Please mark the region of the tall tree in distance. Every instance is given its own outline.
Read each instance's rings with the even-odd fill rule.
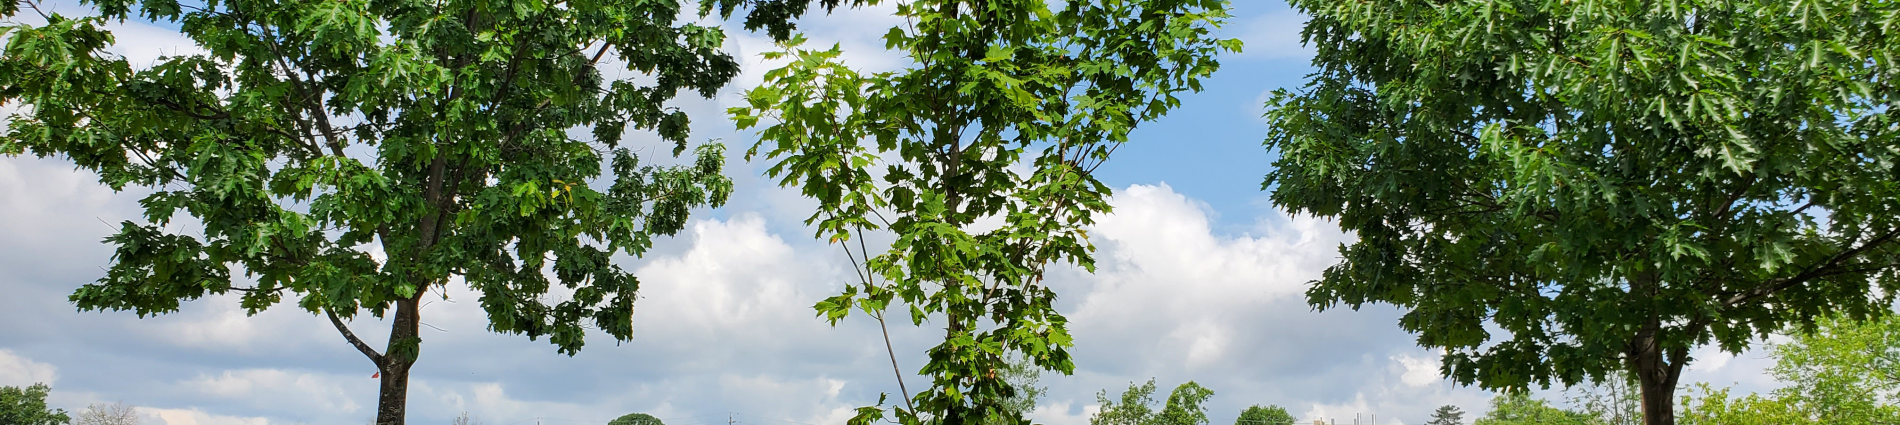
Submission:
[[[687,116],[665,104],[680,91],[710,96],[738,73],[736,62],[721,51],[721,30],[677,22],[681,5],[671,1],[617,0],[210,0],[95,0],[93,16],[43,15],[45,25],[7,25],[5,53],[0,56],[0,104],[23,104],[0,136],[0,154],[67,158],[117,191],[130,186],[146,189],[144,219],[124,222],[105,242],[117,248],[106,276],[75,291],[70,298],[81,310],[130,310],[142,316],[175,312],[184,301],[234,292],[252,314],[287,300],[327,320],[370,362],[381,379],[376,424],[403,424],[410,371],[420,355],[421,299],[454,283],[475,290],[493,331],[547,339],[569,356],[581,349],[588,326],[622,340],[630,339],[638,279],[612,263],[616,255],[643,253],[656,237],[680,231],[691,208],[724,203],[730,190],[719,145],[700,146],[686,166],[648,166],[620,143],[627,130],[654,131],[679,155],[687,149]],[[206,54],[165,57],[143,70],[104,49],[115,40],[104,24],[137,16],[176,26]],[[389,340],[378,348],[356,337],[344,322],[364,311],[390,320]],[[606,64],[651,77],[648,83],[606,80]],[[21,14],[21,2],[0,2],[0,16]],[[563,296],[547,296],[557,283]]]
[[[1244,409],[1235,421],[1235,425],[1293,425],[1296,420],[1285,408],[1275,405],[1261,406],[1255,405]]]
[[[1811,326],[1816,317],[1835,313],[1855,318],[1885,315],[1900,287],[1900,119],[1898,3],[1833,0],[1794,2],[1711,0],[1693,2],[1513,0],[1450,2],[1293,0],[1293,6],[1311,17],[1302,34],[1318,49],[1309,83],[1299,90],[1277,90],[1268,103],[1271,130],[1265,145],[1278,156],[1263,186],[1281,207],[1334,220],[1359,237],[1308,291],[1309,303],[1321,309],[1387,303],[1409,310],[1399,321],[1423,346],[1444,349],[1442,372],[1458,383],[1507,392],[1635,375],[1646,425],[1673,425],[1676,388],[1693,348],[1709,344],[1735,354],[1786,326]]]
[[[1211,32],[1227,18],[1225,0],[1085,0],[1062,2],[975,0],[915,0],[896,4],[897,15],[906,21],[884,35],[889,48],[905,55],[911,65],[897,71],[864,75],[841,62],[838,46],[806,48],[798,35],[766,58],[790,60],[785,67],[766,72],[762,86],[747,92],[748,106],[730,110],[740,129],[756,129],[759,139],[746,156],[769,161],[768,174],[818,202],[807,221],[821,238],[843,247],[857,273],[843,293],[816,303],[818,313],[834,324],[857,311],[877,320],[889,337],[884,314],[892,309],[919,327],[927,320],[943,325],[941,343],[931,348],[919,373],[931,378],[930,386],[913,394],[901,380],[905,373],[891,356],[903,405],[893,409],[898,422],[962,424],[1006,416],[1011,423],[1027,423],[1006,404],[1020,391],[1000,375],[1014,355],[1026,356],[1038,369],[1072,372],[1066,319],[1054,308],[1055,293],[1041,281],[1051,264],[1064,263],[1093,271],[1093,247],[1084,228],[1109,209],[1110,189],[1093,174],[1140,123],[1158,119],[1180,104],[1176,94],[1201,89],[1201,81],[1217,69],[1216,54],[1239,49],[1239,41],[1214,39]],[[726,13],[747,5],[755,16],[802,12],[809,0],[706,1]],[[852,423],[863,423],[887,416],[883,406],[866,407]],[[874,231],[895,240],[887,246],[871,246],[864,240]]]
[[[1464,413],[1459,407],[1451,405],[1446,405],[1438,408],[1433,412],[1430,419],[1423,425],[1464,425],[1463,418]]]

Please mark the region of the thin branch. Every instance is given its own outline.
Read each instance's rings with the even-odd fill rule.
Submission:
[[[327,307],[323,309],[330,321],[345,338],[349,342],[381,369],[385,364],[384,356],[376,351],[357,337],[342,321],[334,311]]]
[[[1858,256],[1862,253],[1893,241],[1896,237],[1900,237],[1900,229],[1896,229],[1877,237],[1857,247],[1841,251],[1827,260],[1816,264],[1796,275],[1779,281],[1771,280],[1751,291],[1735,295],[1725,302],[1724,306],[1733,306],[1753,299],[1767,296],[1814,279],[1836,275],[1856,270],[1834,270],[1845,261]],[[1887,267],[1877,267],[1872,270],[1876,270]]]

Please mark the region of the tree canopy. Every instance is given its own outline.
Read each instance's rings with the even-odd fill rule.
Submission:
[[[1893,405],[1900,397],[1900,320],[1893,315],[1865,321],[1834,317],[1822,318],[1810,332],[1794,332],[1791,341],[1772,345],[1769,351],[1776,364],[1768,372],[1784,386],[1768,394],[1731,395],[1729,389],[1715,389],[1701,384],[1698,396],[1689,398],[1685,406],[1684,422],[1696,424],[1755,425],[1807,422],[1822,423],[1860,423],[1875,424],[1900,423],[1900,406]]]
[[[114,189],[141,188],[144,216],[105,240],[117,248],[106,276],[73,292],[70,299],[82,310],[130,310],[142,316],[177,311],[182,301],[235,292],[251,314],[290,299],[301,309],[327,316],[350,343],[372,361],[382,382],[378,424],[402,424],[409,370],[419,354],[420,299],[453,283],[474,289],[494,331],[546,338],[570,356],[582,347],[587,327],[627,340],[639,280],[612,263],[616,256],[645,252],[655,236],[677,233],[693,208],[724,203],[730,190],[720,145],[701,145],[684,165],[655,165],[621,142],[629,131],[654,132],[676,157],[687,150],[688,116],[666,103],[681,91],[710,97],[739,71],[717,28],[679,22],[678,2],[631,0],[314,0],[258,1],[96,0],[91,16],[44,15],[45,25],[7,25],[5,52],[0,57],[0,104],[23,104],[0,136],[0,154],[66,158]],[[176,25],[204,54],[168,56],[143,69],[104,49],[115,40],[104,24],[133,17]],[[381,352],[355,337],[343,321],[363,311],[391,319],[392,331]],[[0,16],[21,13],[20,2],[0,2]],[[617,70],[644,80],[611,79]]]
[[[1297,421],[1285,408],[1275,405],[1261,406],[1255,405],[1244,409],[1235,421],[1235,425],[1292,425]]]
[[[62,409],[52,409],[47,407],[45,399],[51,388],[43,384],[34,384],[24,388],[11,386],[0,386],[0,424],[17,425],[63,425],[69,423],[71,417]]]
[[[1385,302],[1408,310],[1399,322],[1422,346],[1446,349],[1442,371],[1456,382],[1505,391],[1609,379],[1619,370],[1636,375],[1648,425],[1673,424],[1673,392],[1692,348],[1710,343],[1735,354],[1788,325],[1805,326],[1821,315],[1884,316],[1900,288],[1900,119],[1895,3],[1834,0],[1791,2],[1712,0],[1690,2],[1515,0],[1451,2],[1293,0],[1292,6],[1311,17],[1302,34],[1317,50],[1308,84],[1296,90],[1277,90],[1269,102],[1267,147],[1279,156],[1262,186],[1283,208],[1334,220],[1359,238],[1308,292],[1309,303],[1323,309]]]
[[[1424,425],[1464,425],[1463,419],[1464,413],[1459,407],[1451,405],[1445,405],[1435,409],[1430,418]]]
[[[1154,393],[1157,388],[1154,380],[1150,379],[1145,384],[1132,384],[1115,399],[1110,398],[1106,390],[1099,391],[1097,398],[1100,409],[1089,418],[1089,425],[1205,425],[1208,421],[1204,404],[1214,392],[1191,381],[1179,385],[1171,391],[1164,404],[1156,411]]]
[[[629,413],[611,421],[606,425],[665,425],[660,419],[644,413]]]
[[[748,105],[730,110],[740,129],[757,129],[758,141],[746,156],[770,161],[767,174],[819,203],[806,222],[817,227],[817,237],[842,246],[858,273],[843,293],[816,304],[817,311],[834,324],[857,310],[885,324],[885,311],[895,308],[919,327],[929,318],[943,322],[944,336],[919,372],[932,378],[931,387],[911,394],[892,355],[904,405],[895,409],[896,421],[957,423],[1006,415],[1012,423],[1024,421],[1006,405],[1018,390],[998,374],[1013,356],[1026,356],[1038,369],[1071,372],[1066,319],[1053,307],[1056,294],[1040,282],[1051,263],[1069,263],[1093,271],[1093,248],[1083,227],[1108,209],[1109,189],[1092,174],[1140,123],[1158,118],[1180,104],[1177,93],[1201,89],[1200,81],[1218,68],[1217,53],[1238,50],[1239,41],[1212,38],[1211,31],[1227,18],[1225,0],[1095,0],[1058,3],[973,0],[919,0],[897,4],[896,13],[907,22],[889,30],[883,40],[911,63],[899,71],[864,74],[841,62],[839,46],[806,48],[798,35],[765,57],[790,62],[765,74],[763,85],[747,93]],[[751,16],[803,10],[808,0],[733,1],[714,1],[730,14],[738,4],[754,6]],[[854,424],[885,417],[884,408],[868,406]],[[872,246],[864,240],[873,234],[895,238],[888,246]]]

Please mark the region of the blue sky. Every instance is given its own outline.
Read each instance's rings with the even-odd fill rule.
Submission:
[[[1057,271],[1051,279],[1076,336],[1077,374],[1041,378],[1050,391],[1033,416],[1049,425],[1085,425],[1097,392],[1155,378],[1163,390],[1192,379],[1217,392],[1209,403],[1214,424],[1228,424],[1248,404],[1277,404],[1308,420],[1378,414],[1379,424],[1418,424],[1439,404],[1481,412],[1490,394],[1452,385],[1436,376],[1437,357],[1396,327],[1397,312],[1385,307],[1315,313],[1303,303],[1304,284],[1337,259],[1335,247],[1352,239],[1324,220],[1288,216],[1270,205],[1258,187],[1272,157],[1259,144],[1267,129],[1259,117],[1264,92],[1301,84],[1311,54],[1297,40],[1302,18],[1277,1],[1240,1],[1224,33],[1247,42],[1246,52],[1223,58],[1223,69],[1169,117],[1145,125],[1100,173],[1117,190],[1116,213],[1098,223],[1100,272]],[[800,224],[810,203],[758,176],[763,166],[735,161],[729,168],[739,186],[732,205],[700,214],[680,237],[661,242],[646,258],[621,260],[645,282],[633,341],[622,343],[595,334],[579,356],[561,356],[548,343],[489,333],[466,288],[454,288],[424,308],[425,343],[411,396],[412,424],[443,423],[465,411],[489,424],[598,423],[627,412],[649,412],[673,425],[748,424],[836,424],[881,393],[897,391],[873,324],[858,319],[827,327],[808,307],[844,282],[844,258]],[[120,401],[140,407],[149,424],[360,424],[374,414],[374,370],[321,319],[288,307],[246,318],[229,296],[188,302],[180,313],[141,320],[129,313],[78,313],[64,300],[74,287],[98,278],[112,251],[96,242],[114,229],[104,224],[137,217],[137,192],[114,193],[61,159],[0,158],[0,324],[0,385],[51,382],[54,405],[76,410],[90,403]],[[850,64],[871,70],[902,66],[874,37],[894,23],[886,10],[854,10],[804,22],[814,43],[840,43]],[[694,114],[693,139],[748,144],[721,114],[769,66],[755,55],[771,46],[763,38],[734,29],[728,48],[746,62],[745,74],[713,100],[683,99],[678,106]],[[1687,380],[1766,390],[1761,354],[1731,357],[1703,349]],[[165,27],[134,22],[117,25],[118,51],[140,65],[161,54],[190,53],[190,44]],[[935,334],[926,329],[895,327],[899,364],[914,371]],[[387,325],[363,318],[352,325],[367,339],[380,339]],[[631,143],[653,143],[651,135],[629,134]]]

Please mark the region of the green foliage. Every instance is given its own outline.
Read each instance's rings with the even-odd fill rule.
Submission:
[[[1047,393],[1047,388],[1038,386],[1041,369],[1037,367],[1026,358],[1016,358],[997,371],[999,375],[1014,391],[1013,395],[1003,400],[1001,404],[1007,413],[1003,415],[993,415],[985,419],[984,423],[988,425],[1003,425],[1012,423],[1018,418],[1025,417],[1034,410],[1039,399]]]
[[[1900,386],[1900,373],[1895,362],[1900,356],[1900,321],[1891,315],[1876,319],[1863,321],[1839,317],[1825,317],[1817,320],[1813,328],[1793,334],[1793,341],[1772,346],[1770,354],[1777,362],[1770,372],[1785,386],[1766,396],[1754,394],[1736,397],[1730,395],[1728,389],[1714,389],[1706,384],[1697,384],[1697,395],[1683,397],[1683,422],[1694,425],[1734,425],[1815,423],[1900,424],[1900,408],[1892,405]]]
[[[0,137],[0,153],[66,157],[116,190],[135,185],[149,191],[142,222],[127,221],[106,242],[118,248],[105,277],[74,292],[70,299],[83,310],[130,310],[142,316],[176,311],[182,301],[237,291],[247,312],[255,313],[290,298],[302,309],[327,315],[384,375],[383,423],[399,422],[407,372],[419,352],[419,299],[451,282],[464,283],[480,294],[493,331],[548,338],[563,354],[581,349],[587,327],[627,340],[638,280],[610,262],[614,256],[645,252],[654,237],[680,231],[691,209],[724,203],[732,184],[720,174],[724,153],[717,144],[699,147],[689,165],[648,166],[619,143],[627,129],[654,131],[680,154],[687,149],[687,116],[665,104],[680,90],[711,96],[739,71],[735,61],[718,50],[725,39],[720,29],[678,22],[680,4],[665,0],[396,0],[254,1],[98,0],[94,17],[49,16],[43,26],[10,25],[0,64],[0,103],[24,105]],[[135,16],[176,26],[206,54],[165,57],[144,70],[103,49],[114,40],[105,24]],[[364,308],[379,318],[394,309],[394,328],[384,354],[355,339],[340,322]],[[651,77],[651,84],[605,80],[600,66],[611,63]],[[556,283],[572,296],[544,297]],[[195,235],[170,228],[200,224]]]
[[[1472,425],[1587,425],[1591,423],[1588,415],[1551,407],[1545,400],[1533,398],[1525,393],[1511,393],[1494,397],[1491,403],[1491,410],[1484,416],[1474,421]]]
[[[1770,373],[1788,386],[1775,391],[1775,398],[1782,403],[1800,406],[1816,420],[1831,423],[1900,423],[1900,407],[1893,404],[1900,396],[1900,319],[1888,316],[1865,321],[1830,316],[1817,321],[1814,329],[1795,333],[1791,342],[1773,346],[1772,355],[1777,361]]]
[[[1817,422],[1802,408],[1778,397],[1765,397],[1754,394],[1731,399],[1728,389],[1714,390],[1705,384],[1699,384],[1692,394],[1684,398],[1680,421],[1686,425],[1779,425],[1813,423],[1855,423],[1862,424],[1895,423],[1891,421],[1882,422],[1866,421]]]
[[[1459,407],[1451,405],[1446,405],[1438,408],[1433,412],[1430,420],[1423,425],[1464,425],[1463,419],[1464,413]]]
[[[611,421],[606,425],[664,425],[660,419],[644,413],[629,413]]]
[[[1299,91],[1277,90],[1268,103],[1272,131],[1264,144],[1279,155],[1263,186],[1281,207],[1332,219],[1360,237],[1308,292],[1309,302],[1322,309],[1385,302],[1409,310],[1399,321],[1424,346],[1446,349],[1443,372],[1459,383],[1506,391],[1598,380],[1622,369],[1637,375],[1651,424],[1668,424],[1671,394],[1693,347],[1710,343],[1735,354],[1782,327],[1837,313],[1857,318],[1884,315],[1900,288],[1900,120],[1896,25],[1900,3],[1835,0],[1796,2],[1727,0],[1653,1],[1492,0],[1453,2],[1293,0],[1293,6],[1312,17],[1302,34],[1318,49],[1310,82]]]
[[[0,387],[0,424],[15,425],[61,425],[69,423],[70,419],[63,409],[49,409],[44,401],[51,388],[43,384],[35,384],[24,388],[8,386]]]
[[[1090,425],[1205,425],[1208,421],[1203,404],[1214,392],[1191,381],[1177,386],[1170,394],[1159,412],[1154,409],[1155,400],[1153,396],[1156,389],[1155,381],[1152,379],[1141,385],[1133,384],[1119,396],[1119,401],[1109,398],[1105,389],[1097,395],[1100,410],[1090,417]]]
[[[1210,32],[1228,17],[1222,0],[1102,0],[1065,2],[921,0],[896,4],[897,15],[907,21],[884,35],[888,48],[903,53],[912,64],[903,70],[864,75],[839,62],[840,48],[805,49],[797,35],[766,57],[790,62],[765,74],[763,85],[746,93],[750,105],[729,111],[741,129],[757,128],[759,140],[746,155],[772,161],[767,173],[819,202],[807,222],[818,227],[817,236],[843,247],[857,267],[857,282],[815,306],[833,324],[858,310],[883,322],[886,310],[896,307],[916,325],[940,318],[946,329],[942,342],[928,350],[928,363],[919,371],[933,382],[895,412],[899,422],[937,421],[951,424],[1011,414],[1007,402],[1019,391],[999,375],[1012,352],[1024,355],[1038,368],[1066,373],[1072,370],[1066,319],[1053,309],[1054,293],[1040,283],[1047,266],[1060,261],[1093,271],[1092,247],[1083,228],[1107,210],[1110,190],[1092,174],[1139,123],[1160,117],[1179,104],[1176,93],[1201,89],[1200,81],[1217,69],[1216,53],[1238,49],[1238,41],[1213,39]],[[753,14],[796,13],[809,1],[733,1],[705,1],[729,14],[738,4],[791,9],[755,9]],[[870,247],[863,241],[869,231],[895,234],[889,247]],[[883,417],[883,408],[872,407],[856,423]]]
[[[1276,405],[1269,405],[1265,407],[1255,405],[1243,410],[1236,420],[1235,425],[1293,425],[1296,420],[1286,409]]]

